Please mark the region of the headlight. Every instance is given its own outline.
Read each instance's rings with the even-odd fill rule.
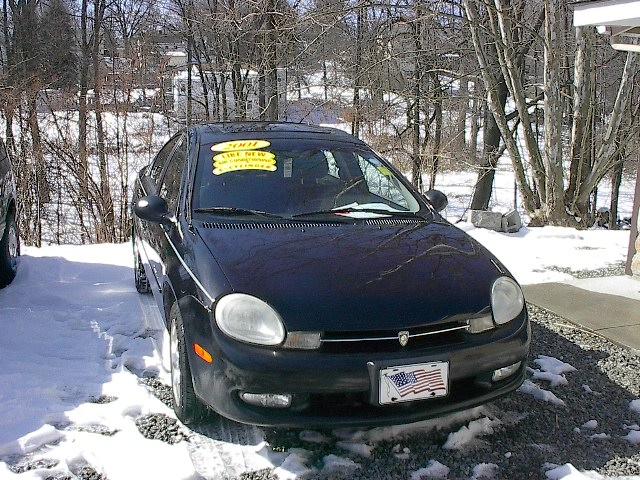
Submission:
[[[517,283],[512,279],[508,277],[500,277],[494,283],[492,287],[492,293],[491,298],[494,321],[498,324],[503,324],[512,320],[521,313],[524,307],[524,298],[521,290]]]
[[[278,345],[285,339],[285,329],[279,316],[273,308],[263,301],[253,296],[238,293],[234,293],[225,296],[218,301],[215,308],[215,319],[218,326],[225,334],[237,340],[250,343],[264,345]]]

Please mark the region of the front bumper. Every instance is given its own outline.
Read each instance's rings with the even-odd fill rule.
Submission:
[[[507,325],[486,333],[468,336],[468,341],[459,344],[408,351],[401,349],[394,352],[325,353],[318,351],[296,351],[255,347],[230,340],[214,328],[213,339],[193,338],[195,342],[209,346],[214,355],[213,365],[206,364],[195,357],[190,360],[196,393],[204,403],[225,417],[248,424],[297,428],[326,428],[388,425],[414,422],[473,407],[496,399],[515,390],[524,380],[530,340],[530,327],[526,311]],[[382,367],[448,360],[449,364],[449,395],[442,398],[380,406],[378,400],[378,372]],[[275,409],[249,405],[240,399],[241,392],[259,393],[292,394],[293,400],[290,409]],[[491,382],[491,375],[494,370],[521,361],[522,365],[517,373],[499,382]]]

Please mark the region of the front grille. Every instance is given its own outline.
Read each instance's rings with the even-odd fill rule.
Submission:
[[[375,350],[383,351],[411,350],[457,344],[463,342],[465,333],[469,327],[465,320],[411,328],[404,330],[409,332],[409,339],[406,346],[402,346],[399,341],[399,330],[384,330],[361,332],[323,332],[321,351],[340,353],[345,352],[352,353]]]

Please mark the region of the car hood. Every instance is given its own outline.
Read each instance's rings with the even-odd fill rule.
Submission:
[[[224,273],[234,291],[254,295],[272,305],[279,312],[288,331],[355,331],[409,328],[440,321],[452,315],[476,313],[490,306],[490,291],[493,280],[501,275],[493,256],[468,235],[448,223],[416,223],[386,226],[344,224],[340,225],[306,224],[292,225],[234,224],[232,229],[228,224],[205,224],[197,229]]]

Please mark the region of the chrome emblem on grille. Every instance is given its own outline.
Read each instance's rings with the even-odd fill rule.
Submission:
[[[409,332],[407,331],[400,331],[398,334],[398,339],[401,346],[406,346],[409,340]]]

